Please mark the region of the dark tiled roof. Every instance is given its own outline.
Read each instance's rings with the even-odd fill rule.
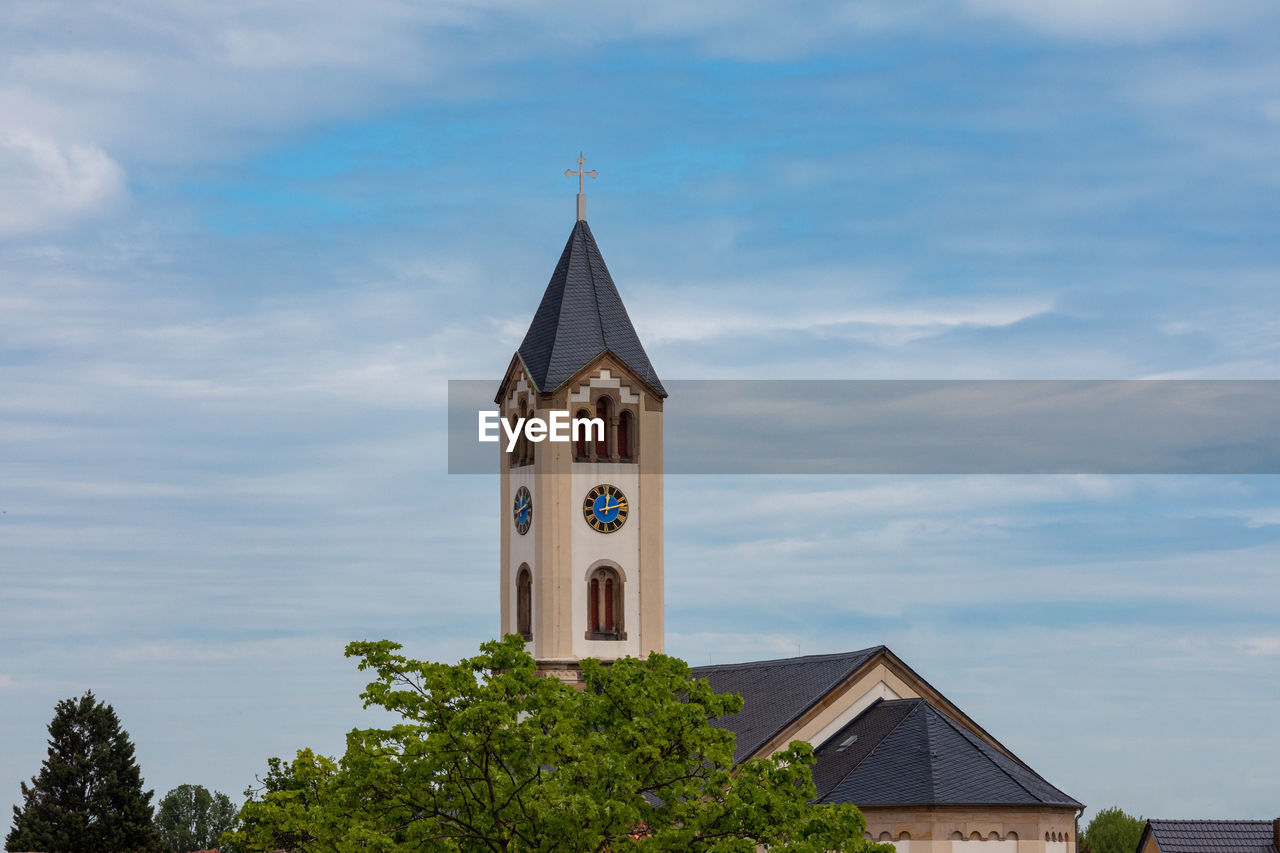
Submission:
[[[853,652],[734,664],[697,667],[693,669],[695,677],[706,678],[717,692],[734,692],[744,697],[744,708],[739,714],[713,721],[713,725],[731,730],[736,734],[735,763],[745,760],[797,718],[865,664],[884,647],[877,647]]]
[[[552,392],[607,349],[661,395],[666,393],[640,342],[587,223],[580,219],[575,225],[518,352],[540,392]]]
[[[1051,805],[1078,808],[1082,805],[1047,782],[1028,767],[995,748],[925,700],[919,698],[887,701],[880,699],[817,749],[814,776],[820,802],[855,804],[859,806],[950,805]]]
[[[1161,853],[1275,853],[1273,822],[1268,820],[1174,820],[1150,819],[1144,831],[1143,841],[1148,833],[1153,834]]]

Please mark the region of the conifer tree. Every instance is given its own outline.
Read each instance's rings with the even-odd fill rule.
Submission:
[[[142,853],[158,849],[157,835],[152,824],[151,791],[145,791],[133,744],[111,706],[97,701],[88,691],[82,697],[59,701],[49,727],[48,755],[31,784],[21,783],[23,806],[14,806],[14,823],[4,842],[7,851],[39,851],[51,853]]]

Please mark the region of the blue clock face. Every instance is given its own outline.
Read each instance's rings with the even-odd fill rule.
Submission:
[[[528,532],[531,524],[532,508],[531,495],[527,487],[521,486],[515,496],[513,508],[513,516],[517,531],[522,535]]]
[[[603,533],[613,533],[625,523],[629,510],[627,499],[620,489],[608,484],[601,484],[590,490],[584,500],[583,507],[584,518],[593,529]]]

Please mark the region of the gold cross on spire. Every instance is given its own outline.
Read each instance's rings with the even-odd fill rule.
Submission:
[[[572,177],[577,176],[579,179],[579,189],[577,197],[577,219],[581,221],[585,220],[585,196],[583,190],[584,177],[590,177],[594,179],[598,177],[598,173],[596,170],[586,171],[584,169],[585,160],[581,152],[578,161],[578,171],[566,170],[565,177]]]

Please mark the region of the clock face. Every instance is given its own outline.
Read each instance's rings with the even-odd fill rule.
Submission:
[[[584,498],[583,509],[584,517],[589,525],[598,532],[611,533],[617,530],[625,523],[629,509],[626,497],[617,487],[607,484],[601,484],[591,489]]]
[[[521,486],[515,495],[513,507],[513,514],[516,528],[519,534],[526,534],[530,527],[532,516],[532,504],[531,495],[527,487]]]

